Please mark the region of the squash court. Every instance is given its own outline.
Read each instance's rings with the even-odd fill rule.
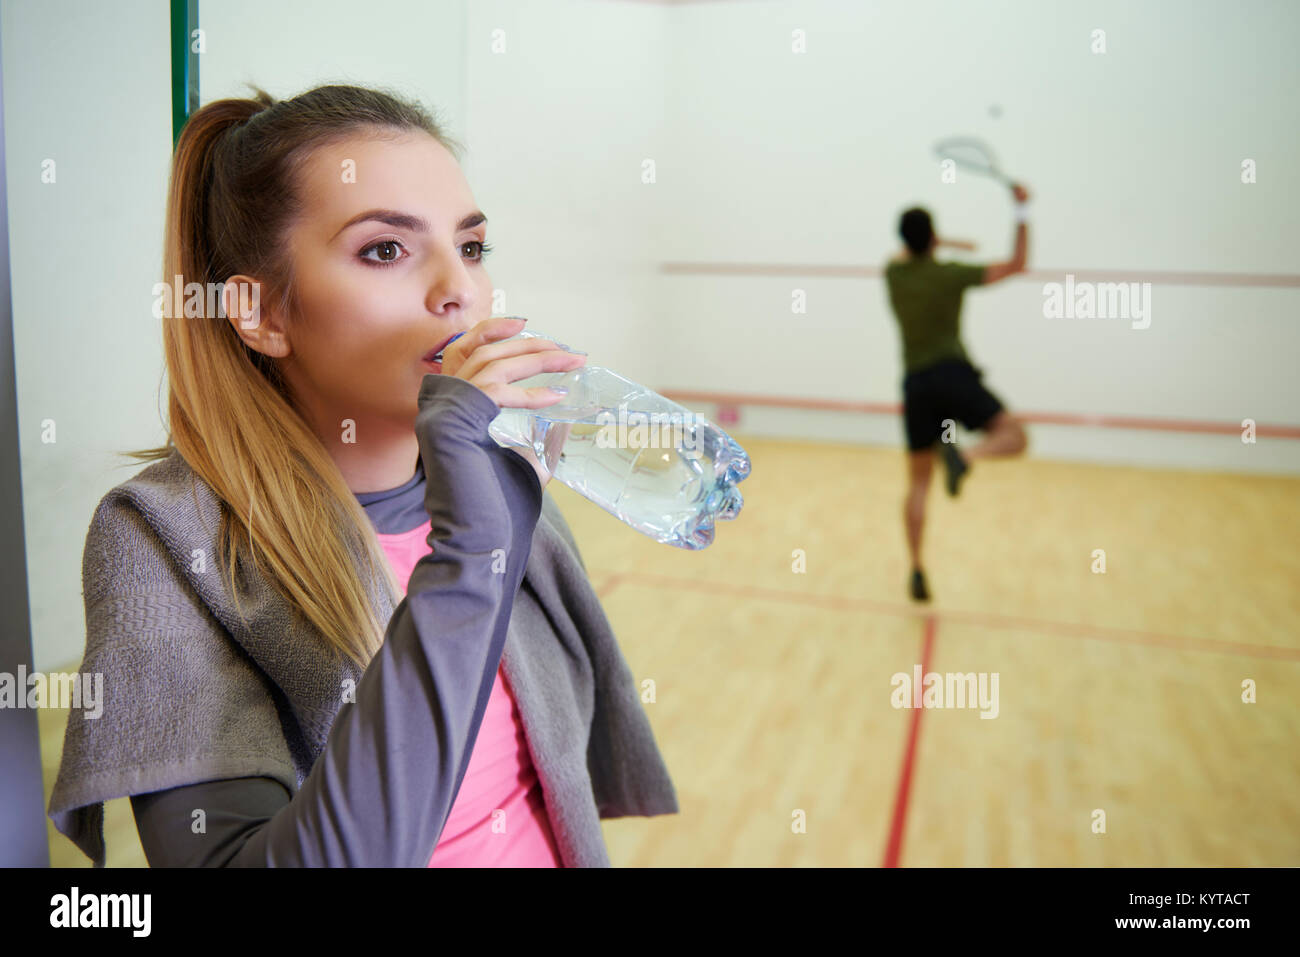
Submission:
[[[287,97],[334,63],[368,83],[393,83],[442,112],[468,145],[467,176],[499,242],[491,288],[500,308],[723,426],[751,457],[742,511],[700,552],[656,544],[556,480],[546,489],[562,509],[630,669],[681,803],[680,814],[600,822],[614,867],[1231,867],[1300,865],[1300,412],[1293,126],[1297,9],[1267,3],[1247,17],[1177,4],[991,5],[600,2],[398,5],[410,61],[393,54],[391,22],[320,15],[297,3],[259,9],[258,34],[276,38],[272,50],[246,46],[247,18],[239,3],[202,5],[216,55],[189,57],[205,103],[259,80]],[[8,4],[6,68],[10,105],[11,237],[22,476],[26,574],[9,580],[31,602],[32,668],[74,672],[84,645],[81,551],[95,502],[130,473],[110,453],[144,444],[158,426],[159,324],[147,311],[157,263],[49,256],[63,235],[91,236],[117,257],[159,242],[177,75],[164,45],[174,3],[105,12],[85,3],[84,17]],[[1024,456],[978,461],[953,498],[936,457],[923,533],[929,602],[910,598],[899,332],[884,279],[908,206],[931,210],[941,260],[1006,265],[1021,221],[1029,226],[1026,268],[990,289],[968,289],[961,308],[961,339],[1029,437]],[[70,711],[39,708],[24,833],[46,833],[52,866],[91,866],[46,817]],[[154,78],[86,112],[78,58],[97,50],[99,76],[129,77],[151,35]],[[128,798],[105,804],[107,867],[147,867]],[[116,312],[67,315],[48,337],[48,291],[70,288]],[[1142,310],[1097,315],[1111,284],[1145,291]],[[139,129],[147,117],[151,167],[120,151],[120,131]],[[964,136],[988,144],[1001,167],[950,151],[937,145]],[[67,370],[89,378],[102,404],[67,399]],[[67,172],[57,192],[36,176],[55,147]],[[50,117],[80,117],[73,137],[44,146]],[[1010,180],[1033,192],[1027,214],[1008,198]],[[62,444],[41,440],[57,412]]]

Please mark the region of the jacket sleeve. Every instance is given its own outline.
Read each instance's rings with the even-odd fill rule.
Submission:
[[[520,456],[497,445],[486,429],[500,410],[486,394],[465,380],[430,374],[422,383],[416,429],[426,480],[425,506],[431,517],[430,551],[412,570],[406,596],[390,619],[385,641],[362,675],[353,703],[340,707],[322,753],[292,798],[280,783],[262,777],[209,782],[132,798],[143,845],[152,866],[427,866],[462,782],[502,655],[514,598],[521,584],[542,502],[542,489],[534,470]],[[203,808],[208,833],[194,835],[190,826],[194,809]]]
[[[216,780],[131,796],[130,801],[141,845],[150,867],[227,867],[252,836],[292,802],[290,793],[280,781],[262,776]],[[195,828],[196,811],[203,811],[203,827]]]

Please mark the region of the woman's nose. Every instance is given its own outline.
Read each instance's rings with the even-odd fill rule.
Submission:
[[[464,312],[471,312],[474,306],[477,293],[477,285],[468,265],[462,260],[446,260],[440,259],[432,265],[432,273],[429,277],[429,295],[430,306],[443,307],[452,302],[458,303]]]

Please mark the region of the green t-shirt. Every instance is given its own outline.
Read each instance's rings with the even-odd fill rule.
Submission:
[[[959,338],[959,323],[963,292],[966,288],[982,284],[986,266],[956,262],[937,262],[931,256],[888,263],[884,272],[891,304],[901,330],[905,373],[921,370],[947,359],[969,360]]]

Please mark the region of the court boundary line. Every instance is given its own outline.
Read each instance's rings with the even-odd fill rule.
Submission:
[[[895,868],[900,866],[903,841],[912,782],[916,766],[917,743],[919,739],[921,720],[925,707],[912,707],[913,713],[895,795],[895,799],[882,867]],[[935,615],[926,615],[921,652],[921,669],[923,674],[928,674],[937,630]]]
[[[1026,424],[1053,425],[1127,430],[1241,436],[1243,427],[1235,422],[1116,415],[1112,414],[1041,411],[1024,411],[1013,409],[1012,414]],[[902,404],[897,402],[872,402],[759,394],[716,392],[685,389],[660,388],[659,393],[677,402],[702,402],[728,407],[759,407],[898,416],[902,415]],[[1255,438],[1300,439],[1300,425],[1255,424]]]
[[[1007,278],[1012,282],[1062,282],[1068,274],[1081,282],[1147,282],[1157,284],[1221,287],[1289,289],[1300,287],[1300,274],[1204,271],[1200,270],[1122,270],[1116,269],[1040,267],[1026,270]],[[769,262],[660,261],[659,272],[665,275],[753,276],[864,279],[884,279],[885,266],[865,265]]]
[[[845,598],[832,595],[809,595],[772,588],[694,579],[682,579],[642,572],[621,572],[608,575],[596,593],[601,600],[623,583],[655,585],[714,593],[722,592],[779,602],[813,605],[841,610],[873,611],[904,617],[932,617],[953,623],[1021,631],[1186,652],[1195,652],[1300,662],[1300,648],[1256,645],[1182,635],[1174,635],[1101,625],[1029,618],[985,612],[920,608],[907,604]]]

